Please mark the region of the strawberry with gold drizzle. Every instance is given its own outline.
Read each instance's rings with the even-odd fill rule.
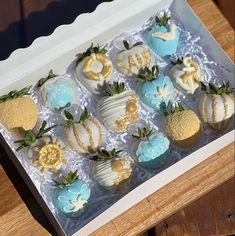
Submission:
[[[65,109],[64,113],[67,120],[66,121],[64,125],[65,127],[65,133],[66,139],[70,147],[77,153],[85,156],[95,152],[98,147],[102,145],[103,141],[103,131],[102,126],[98,120],[90,115],[87,110],[87,108],[85,108],[78,121],[75,121],[73,115],[67,111]]]
[[[169,75],[176,87],[185,92],[189,94],[194,94],[197,89],[200,85],[200,81],[204,81],[204,76],[202,72],[198,63],[190,57],[186,56],[184,57],[178,58],[175,62],[171,62],[173,66],[170,71]]]
[[[117,61],[116,63],[119,70],[126,75],[129,76],[135,75],[140,69],[150,65],[151,61],[153,61],[153,57],[151,54],[149,49],[145,46],[144,46],[142,42],[136,42],[134,45],[130,46],[128,42],[125,39],[123,42],[125,49],[121,51],[117,54]]]
[[[132,170],[130,161],[129,161],[126,153],[122,151],[118,151],[117,152],[115,148],[109,151],[108,151],[104,149],[98,149],[96,154],[91,157],[90,160],[92,160],[92,169],[93,177],[100,185],[109,190],[118,190],[122,184],[130,178],[132,174]]]
[[[125,85],[122,83],[115,82],[112,84],[105,84],[104,87],[105,98],[101,99],[98,105],[97,109],[100,115],[102,122],[110,129],[115,132],[126,132],[128,125],[138,122],[139,118],[139,110],[138,97],[134,90],[125,90]]]
[[[201,83],[201,88],[204,93],[205,91],[205,94],[201,100],[200,103],[199,108],[203,121],[208,124],[214,129],[219,131],[225,129],[231,118],[235,112],[235,101],[234,97],[231,93],[235,90],[230,87],[230,86],[229,82],[225,83],[224,83],[220,86],[217,87],[214,83],[210,82],[208,87],[203,83]]]

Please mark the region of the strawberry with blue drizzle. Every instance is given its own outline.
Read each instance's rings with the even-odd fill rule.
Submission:
[[[55,181],[57,189],[56,190],[54,196],[54,202],[56,206],[58,209],[69,217],[74,217],[78,216],[84,212],[85,208],[87,205],[90,197],[91,191],[89,187],[83,180],[79,179],[78,180],[78,176],[77,171],[73,172],[70,171],[67,176],[63,176],[61,177],[62,181],[62,183]]]

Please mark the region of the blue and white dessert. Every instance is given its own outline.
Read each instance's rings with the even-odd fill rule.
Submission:
[[[140,99],[142,103],[155,110],[160,110],[162,105],[164,104],[168,105],[168,103],[172,100],[174,91],[174,88],[170,78],[167,76],[159,75],[159,70],[157,65],[154,65],[150,71],[150,69],[146,67],[146,68],[140,70],[138,76],[137,74],[137,78],[140,82],[140,83],[137,89],[138,94]]]
[[[147,128],[138,128],[138,132],[137,135],[132,136],[138,140],[134,143],[132,150],[132,154],[135,160],[142,166],[146,168],[157,168],[162,166],[166,162],[166,158],[169,150],[170,142],[166,136],[162,133],[161,132],[153,131]]]
[[[60,110],[73,104],[77,104],[79,99],[78,98],[77,87],[76,82],[65,76],[60,76],[54,75],[52,71],[50,71],[48,77],[46,78],[41,79],[38,83],[38,87],[40,87],[39,93],[43,104],[47,107],[52,110]]]
[[[59,183],[55,181],[56,182],[56,186],[57,188],[54,194],[54,203],[57,208],[67,216],[70,217],[74,217],[78,216],[84,212],[85,208],[87,205],[90,197],[91,191],[89,187],[83,180],[79,179],[78,178],[77,171],[73,172],[69,172],[67,176],[62,176],[63,183]]]
[[[169,19],[172,18],[165,13],[164,13],[163,17],[157,16],[155,18],[156,25],[148,32],[147,37],[147,42],[149,46],[155,53],[161,57],[169,56],[175,53],[176,53],[179,41],[179,35],[180,35],[179,31],[177,27],[174,23],[169,23]]]

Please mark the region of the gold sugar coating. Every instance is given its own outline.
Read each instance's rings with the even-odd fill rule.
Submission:
[[[68,162],[62,158],[64,152],[66,148],[61,148],[59,142],[59,141],[57,138],[54,143],[49,143],[48,139],[44,139],[44,141],[45,145],[40,149],[37,147],[36,146],[33,150],[38,153],[38,158],[34,160],[33,159],[33,164],[38,163],[42,166],[41,170],[39,171],[43,172],[47,169],[54,171],[52,172],[57,172],[57,169],[56,169],[59,165],[63,163],[65,164]]]

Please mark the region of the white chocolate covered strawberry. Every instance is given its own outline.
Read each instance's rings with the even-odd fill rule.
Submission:
[[[234,96],[230,93],[232,93],[233,89],[231,89],[229,83],[224,83],[220,86],[219,87],[215,86],[212,82],[210,82],[208,87],[202,83],[202,89],[205,93],[200,102],[199,108],[203,121],[208,124],[214,129],[217,130],[221,130],[225,129],[230,120],[234,114],[235,112],[235,101]]]
[[[72,115],[67,111],[65,111],[65,115],[67,119],[67,120],[65,124],[65,133],[66,139],[70,147],[77,153],[83,155],[87,155],[95,152],[98,147],[103,143],[103,130],[101,125],[99,121],[88,113],[87,109],[85,108],[83,113],[81,115],[79,121],[75,121]]]
[[[97,154],[91,157],[92,163],[91,162],[92,172],[93,178],[103,187],[109,190],[113,190],[115,191],[120,189],[124,182],[126,182],[132,175],[132,169],[130,160],[128,160],[128,157],[126,153],[122,151],[116,151],[116,149],[111,149],[113,150],[108,151],[104,149],[98,149]]]
[[[37,84],[37,87],[40,87],[39,94],[42,102],[44,106],[45,106],[52,110],[60,110],[66,107],[67,108],[74,104],[78,104],[79,98],[78,93],[77,86],[76,82],[71,79],[67,76],[61,75],[62,76],[56,75],[54,74],[52,70],[50,70],[48,76],[45,78],[40,79]]]
[[[107,127],[115,132],[126,132],[128,125],[138,122],[139,118],[139,108],[138,97],[134,90],[126,90],[125,92],[124,83],[113,82],[115,84],[106,84],[105,88],[104,88],[106,96],[102,99],[100,101],[98,105],[97,109],[100,115],[102,121]]]
[[[178,58],[176,62],[172,62],[173,66],[170,71],[169,75],[173,82],[175,86],[184,92],[185,92],[189,94],[193,94],[200,85],[201,84],[199,83],[204,81],[204,75],[203,75],[199,66],[197,62],[190,57],[181,57],[183,58]]]
[[[150,66],[150,64],[153,59],[149,49],[145,46],[144,46],[142,42],[138,42],[131,46],[129,44],[125,39],[123,42],[125,49],[119,52],[117,55],[116,61],[117,67],[122,73],[128,76],[131,76],[137,74],[140,69],[143,68]]]
[[[104,82],[109,80],[111,76],[113,68],[112,63],[110,59],[107,54],[107,50],[104,48],[100,48],[98,44],[95,48],[92,44],[85,52],[77,54],[77,65],[76,69],[77,79],[91,92],[95,94],[99,94],[100,92],[100,87],[102,87],[104,83]]]

